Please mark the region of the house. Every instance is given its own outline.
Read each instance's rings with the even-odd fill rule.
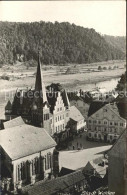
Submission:
[[[110,191],[115,192],[115,195],[126,195],[127,193],[127,163],[126,165],[127,159],[126,161],[127,155],[127,134],[126,129],[121,135],[114,145],[111,148],[108,153],[108,160],[109,164],[108,173],[108,187]]]
[[[23,119],[21,118],[23,117],[18,117],[12,120],[7,121],[3,123],[4,127],[4,129],[11,128],[17,126],[24,125],[25,123]]]
[[[85,97],[81,97],[76,95],[72,93],[68,93],[68,97],[70,102],[70,106],[75,106],[81,113],[86,120],[88,116],[89,104]]]
[[[103,157],[98,159],[94,159],[90,161],[88,161],[88,162],[84,168],[83,169],[83,173],[85,176],[90,187],[90,188],[92,191],[99,188],[103,186],[107,186],[108,182],[108,160],[105,158]]]
[[[88,129],[87,134],[87,138],[90,140],[102,141],[107,142],[112,142],[116,140],[124,130],[126,126],[126,121],[125,119],[121,117],[119,110],[120,110],[115,102],[113,103],[108,104],[107,102],[93,102],[90,106],[89,113],[88,111],[87,129]]]
[[[84,131],[86,124],[85,120],[83,116],[79,110],[74,106],[70,106],[70,119],[69,123],[70,129],[72,132],[77,133],[81,131]]]
[[[35,88],[33,89],[21,90],[16,90],[16,92],[12,104],[9,100],[5,108],[5,114],[6,120],[10,120],[20,116],[24,119],[25,123],[33,125],[37,127],[42,127],[46,129],[51,136],[54,136],[54,134],[61,134],[62,131],[62,138],[64,139],[68,137],[69,135],[69,129],[67,126],[67,124],[69,120],[69,114],[70,110],[69,109],[70,105],[69,102],[68,97],[65,90],[54,92],[46,91],[43,77],[40,59],[39,54],[38,55],[38,61],[36,77],[35,84]]]
[[[56,167],[59,167],[53,162],[56,162],[56,159],[54,159],[55,149],[56,143],[47,132],[44,128],[41,128],[25,124],[21,124],[17,127],[13,122],[14,126],[10,124],[11,127],[5,129],[0,131],[0,144],[1,148],[2,174],[2,180],[3,182],[5,178],[10,179],[10,181],[9,185],[12,186],[12,189],[16,190],[16,189],[29,184],[33,184],[37,181],[39,180],[43,180],[50,177],[55,174]],[[11,120],[10,123],[14,120]]]

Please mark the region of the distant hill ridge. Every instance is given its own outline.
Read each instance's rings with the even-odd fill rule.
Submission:
[[[102,36],[93,29],[89,29],[65,22],[60,23],[56,22],[54,23],[41,21],[41,22],[24,23],[20,22],[21,23],[9,22],[0,22],[0,64],[13,64],[18,60],[20,61],[37,60],[38,45],[40,49],[41,60],[43,64],[58,64],[77,63],[79,64],[97,62],[110,60],[125,59],[124,45],[125,39],[124,37],[120,39],[116,40],[115,38],[110,38],[106,36]]]

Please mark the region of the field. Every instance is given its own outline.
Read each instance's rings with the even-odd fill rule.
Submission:
[[[84,89],[84,86],[91,87],[95,86],[96,83],[110,80],[114,78],[119,78],[125,71],[125,61],[120,60],[122,61],[112,61],[89,64],[87,64],[75,65],[79,70],[81,72],[74,74],[65,74],[67,69],[70,67],[74,66],[74,65],[60,66],[46,66],[44,65],[42,66],[45,84],[46,86],[51,84],[52,83],[61,83],[63,86],[65,88],[72,91],[82,89],[80,88]],[[2,114],[2,118],[3,116],[5,103],[7,102],[7,99],[12,99],[9,95],[4,93],[11,91],[13,92],[18,88],[34,88],[35,83],[36,67],[29,67],[29,69],[22,63],[17,63],[16,65],[10,66],[6,65],[1,68],[0,69],[0,76],[4,77],[6,76],[10,79],[8,80],[4,79],[0,79],[0,109],[1,113],[0,114],[0,118]],[[101,71],[98,70],[98,66],[99,66],[103,67]],[[118,67],[113,69],[114,65],[115,66],[117,66]],[[111,67],[113,68],[109,69],[109,67]],[[104,69],[105,66],[105,71]]]

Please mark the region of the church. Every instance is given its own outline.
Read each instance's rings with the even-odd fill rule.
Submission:
[[[20,116],[24,119],[25,123],[38,127],[42,127],[52,136],[60,134],[61,140],[63,140],[70,136],[69,133],[70,135],[68,124],[70,112],[70,105],[67,94],[65,90],[55,92],[53,91],[46,91],[46,90],[43,77],[41,64],[39,54],[38,52],[38,60],[37,71],[36,76],[35,87],[32,91],[32,89],[22,90],[17,90],[16,92],[12,104],[9,100],[5,108],[5,116],[6,120],[10,120]]]

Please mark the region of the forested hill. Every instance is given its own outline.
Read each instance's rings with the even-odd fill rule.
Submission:
[[[126,37],[122,36],[114,36],[104,35],[105,40],[111,45],[119,49],[125,53],[126,53]]]
[[[67,22],[59,23],[57,22],[53,23],[40,21],[42,22],[24,23],[0,22],[0,64],[10,63],[12,64],[16,62],[17,60],[22,61],[27,61],[32,59],[37,60],[38,46],[39,44],[40,48],[40,53],[43,64],[55,64],[78,63],[90,63],[100,61],[119,59],[123,59],[125,56],[124,52],[120,50],[120,48],[115,47],[107,42],[103,36],[102,36],[93,29],[83,28],[74,24],[70,24]]]

